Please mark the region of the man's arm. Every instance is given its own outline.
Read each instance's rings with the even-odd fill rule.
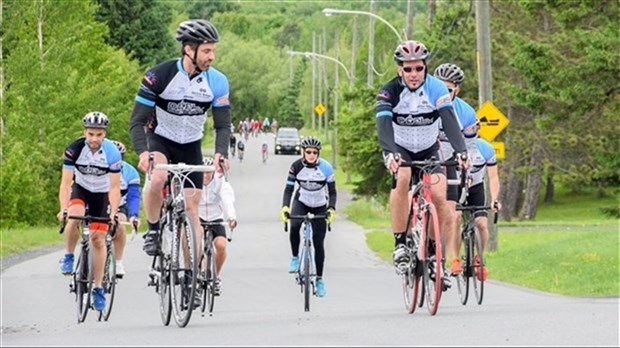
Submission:
[[[62,173],[60,186],[59,191],[59,204],[60,210],[57,216],[59,222],[62,218],[62,214],[68,207],[69,203],[71,194],[71,188],[73,177],[74,171],[71,169],[63,168]]]
[[[114,173],[109,173],[110,179],[110,190],[108,194],[110,207],[110,214],[112,218],[118,211],[121,196],[120,191],[120,182],[121,172],[116,172]]]
[[[491,201],[494,202],[498,199],[500,190],[500,182],[498,172],[498,167],[499,166],[496,165],[492,166],[487,166],[487,174],[489,179],[489,183],[490,191]]]
[[[441,120],[444,131],[449,141],[456,153],[464,153],[467,151],[465,142],[461,133],[460,124],[452,107],[445,107],[439,110],[438,110]]]
[[[213,116],[213,122],[215,133],[215,153],[218,153],[226,157],[228,156],[228,152],[230,135],[230,126],[231,118],[230,107],[216,107],[212,108]]]
[[[129,130],[133,146],[135,150],[138,155],[146,151],[148,151],[146,133],[146,126],[150,117],[154,111],[154,107],[150,107],[138,102],[135,102],[131,115],[130,120]]]

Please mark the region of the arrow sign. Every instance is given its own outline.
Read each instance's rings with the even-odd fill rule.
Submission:
[[[507,126],[510,122],[502,112],[494,106],[492,102],[486,101],[478,110],[476,113],[480,123],[479,135],[486,140],[490,142],[494,140]]]

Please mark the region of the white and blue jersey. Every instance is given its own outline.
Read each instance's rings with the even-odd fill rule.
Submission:
[[[494,149],[490,143],[481,138],[467,138],[465,140],[472,162],[472,167],[469,169],[468,174],[472,181],[470,187],[483,183],[485,172],[485,166],[493,166],[497,165],[497,162]],[[460,173],[458,170],[456,174]]]
[[[207,116],[207,110],[211,107],[216,108],[229,107],[229,85],[227,77],[219,71],[212,67],[191,78],[183,68],[181,59],[176,59],[159,64],[147,72],[142,81],[139,92],[135,99],[136,102],[155,109],[154,118],[149,126],[155,134],[180,144],[190,143],[203,138],[204,126]]]
[[[121,171],[122,159],[119,151],[112,141],[104,139],[100,147],[96,151],[92,151],[86,142],[86,138],[82,137],[70,144],[65,150],[64,154],[63,169],[68,169],[74,172],[74,182],[91,193],[107,193],[110,189],[109,173],[118,173]]]
[[[459,97],[455,97],[453,101],[453,106],[459,122],[460,130],[467,128],[475,124],[477,121],[476,113],[473,107]],[[441,152],[443,159],[448,159],[452,157],[454,150],[449,141],[440,122],[440,132],[439,136]]]
[[[381,88],[376,98],[376,118],[391,118],[395,144],[413,153],[418,153],[436,147],[439,134],[440,116],[439,111],[445,108],[452,108],[452,102],[447,88],[443,82],[431,75],[427,75],[422,85],[414,90],[409,89],[400,77],[396,77]],[[384,153],[394,152],[385,141],[385,139],[380,139]]]
[[[330,207],[334,208],[336,203],[335,182],[334,170],[331,164],[323,159],[319,158],[317,164],[311,165],[306,164],[303,159],[296,160],[290,167],[286,183],[285,192],[283,199],[283,205],[288,206],[296,183],[298,184],[298,189],[295,195],[295,199],[307,206],[311,208],[320,207]]]

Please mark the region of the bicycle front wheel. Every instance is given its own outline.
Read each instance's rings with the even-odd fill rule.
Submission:
[[[484,263],[482,243],[480,232],[478,228],[474,226],[474,235],[472,236],[475,240],[474,246],[475,245],[477,260],[475,263],[472,256],[472,264],[474,265],[472,268],[473,273],[472,276],[474,293],[475,293],[478,305],[482,304],[484,292],[484,278],[478,278],[478,274],[482,274],[483,272]],[[473,246],[472,248],[472,254],[473,252]]]
[[[187,213],[183,213],[177,221],[176,230],[173,237],[170,270],[170,281],[172,301],[172,305],[175,321],[179,327],[185,327],[189,322],[194,308],[196,289],[196,280],[197,270],[195,229],[192,222]]]
[[[466,229],[462,231],[462,241],[459,252],[460,254],[459,258],[464,266],[463,272],[455,276],[457,284],[457,287],[461,304],[466,306],[469,294],[469,285],[470,277],[474,276],[473,260],[472,256],[473,246],[471,231],[466,226]]]
[[[304,309],[307,313],[310,309],[310,297],[312,288],[311,285],[311,258],[310,247],[306,242],[303,253],[304,257],[303,262],[304,263],[303,268],[303,273],[301,277],[303,283],[304,299]]]
[[[423,226],[426,230],[426,242],[425,244],[428,249],[431,245],[431,235],[434,236],[435,251],[427,250],[423,272],[424,272],[424,282],[427,308],[431,315],[436,315],[442,292],[442,248],[440,232],[435,208],[433,204],[428,203],[428,208],[424,213],[423,222]]]
[[[159,253],[156,257],[154,264],[156,273],[156,292],[158,293],[159,303],[159,310],[162,323],[166,326],[170,324],[172,310],[171,303],[170,284],[170,280],[169,276],[170,272],[170,267],[169,256]]]
[[[202,289],[202,307],[201,309],[203,313],[208,310],[209,314],[213,312],[215,299],[215,293],[216,269],[214,253],[212,246],[206,246],[209,244],[206,244],[205,251],[201,259],[200,265],[205,269],[200,270],[201,275],[200,277],[201,281],[199,285]],[[209,240],[205,243],[211,243]]]
[[[107,321],[110,316],[112,309],[114,301],[116,284],[117,279],[116,276],[116,265],[115,254],[112,246],[108,245],[104,271],[104,276],[102,284],[106,301],[106,305],[103,311],[100,310],[98,320]]]
[[[92,288],[92,278],[90,270],[90,266],[92,258],[89,258],[89,253],[88,249],[82,248],[78,259],[74,275],[74,280],[76,294],[77,314],[77,320],[79,324],[85,321],[90,305],[90,299]]]

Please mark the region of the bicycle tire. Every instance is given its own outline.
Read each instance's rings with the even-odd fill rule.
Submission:
[[[173,235],[172,256],[170,267],[170,281],[172,301],[172,308],[175,321],[179,327],[185,327],[189,322],[194,308],[193,304],[196,293],[196,283],[197,270],[195,230],[192,222],[186,212],[182,213],[177,221],[176,231]]]
[[[470,278],[474,271],[473,267],[472,248],[473,248],[469,226],[466,226],[461,233],[462,239],[460,250],[460,259],[464,267],[463,271],[455,277],[457,281],[457,287],[459,294],[459,298],[462,305],[466,305],[469,297],[469,288]]]
[[[155,264],[159,273],[156,286],[156,292],[158,292],[160,317],[164,326],[168,326],[171,320],[172,309],[171,300],[171,296],[169,279],[170,269],[169,271],[170,263],[168,257],[160,252],[156,257]]]
[[[311,282],[310,268],[311,262],[311,257],[309,241],[306,240],[304,254],[304,264],[303,271],[302,280],[304,284],[304,311],[308,312],[310,309]],[[313,285],[312,288],[313,291]]]
[[[77,310],[77,322],[80,323],[84,322],[90,306],[90,299],[92,288],[92,282],[89,281],[89,265],[88,248],[82,247],[78,259],[74,276]]]
[[[102,285],[104,292],[106,300],[106,305],[103,310],[99,312],[98,321],[107,321],[111,314],[113,306],[115,296],[116,282],[116,265],[115,254],[113,249],[111,245],[107,245],[106,262],[105,261],[104,275]]]
[[[476,275],[477,271],[482,272],[482,267],[484,267],[484,260],[483,256],[482,243],[479,229],[474,225],[474,232],[472,237],[476,241],[472,244],[474,244],[479,261],[479,265],[474,266],[472,267],[473,271],[472,277],[473,283],[473,287],[476,298],[479,305],[483,303],[484,287],[484,280],[478,279]],[[474,263],[472,254],[472,265]],[[472,252],[473,255],[473,249]]]
[[[203,291],[202,310],[203,314],[207,309],[210,314],[213,312],[215,300],[215,292],[216,270],[215,260],[213,248],[210,239],[206,242],[212,246],[207,247],[203,256],[205,264],[205,269],[203,273],[203,285],[202,283]]]
[[[437,312],[442,292],[442,248],[440,232],[435,208],[432,203],[427,202],[427,206],[423,219],[423,226],[426,230],[426,243],[427,251],[424,263],[424,275],[425,299],[428,311],[431,315],[435,315]],[[431,257],[429,248],[431,244],[431,231],[434,236],[435,249],[434,258]],[[431,277],[431,271],[435,278]]]
[[[408,234],[406,244],[411,251],[410,258],[410,263],[406,272],[402,276],[402,284],[403,296],[405,304],[405,308],[409,314],[413,314],[417,306],[421,277],[416,272],[416,247],[410,236]],[[416,233],[415,231],[411,233]]]

